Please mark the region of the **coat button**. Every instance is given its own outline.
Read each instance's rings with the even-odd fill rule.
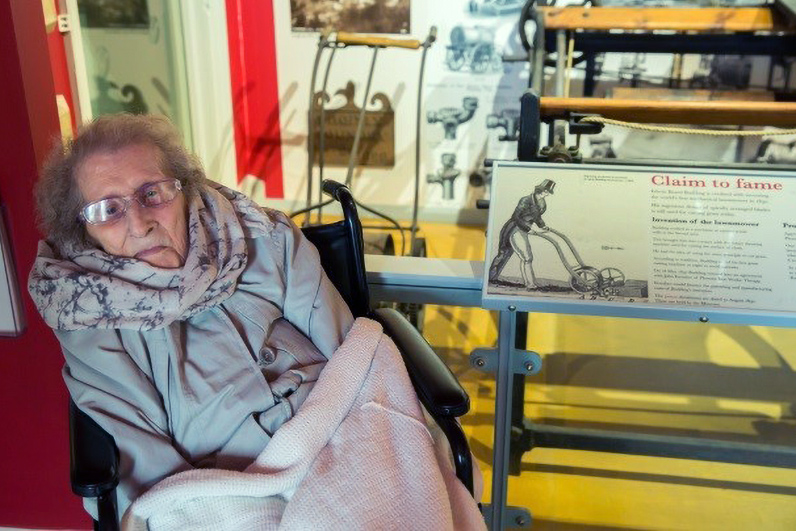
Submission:
[[[265,365],[269,365],[276,360],[276,354],[275,349],[267,345],[262,347],[259,352],[259,356],[261,364]]]

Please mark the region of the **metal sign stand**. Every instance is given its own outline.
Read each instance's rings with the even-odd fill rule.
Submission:
[[[497,401],[496,406],[493,485],[490,528],[497,529],[530,521],[530,515],[520,515],[518,520],[511,520],[518,508],[506,507],[507,475],[514,470],[517,474],[523,453],[536,447],[559,448],[616,453],[788,468],[796,468],[796,448],[764,444],[706,440],[689,437],[625,433],[613,431],[537,425],[522,416],[524,385],[512,385],[511,376],[522,373],[522,367],[515,373],[514,366],[521,350],[514,349],[514,342],[519,332],[517,322],[522,320],[517,313],[542,310],[555,313],[583,313],[596,314],[594,309],[581,312],[575,304],[559,301],[527,301],[520,299],[512,303],[509,298],[498,307],[494,301],[486,306],[500,311],[499,339],[495,360],[489,358],[490,353],[479,350],[473,353],[476,367],[487,370],[496,364]],[[522,161],[551,162],[577,162],[580,157],[564,160],[549,157],[549,151],[539,147],[541,119],[566,119],[579,134],[597,132],[576,123],[584,115],[574,113],[545,113],[543,100],[530,90],[522,99],[518,157]],[[795,326],[794,317],[772,312],[768,315],[738,310],[683,308],[660,308],[654,317],[675,320],[694,320],[705,323],[712,320],[742,324],[767,324],[775,326]],[[605,315],[644,317],[653,317],[649,309],[627,308],[623,310],[617,307],[609,310]],[[613,165],[628,167],[652,164],[648,161],[611,161]],[[760,170],[759,166],[732,164],[726,165],[739,170],[753,168]],[[792,115],[785,115],[782,120],[793,120]],[[683,164],[698,169],[698,163]],[[795,168],[779,167],[792,173]],[[670,161],[657,163],[677,166]],[[523,166],[515,162],[508,165]],[[602,164],[606,161],[589,161]]]

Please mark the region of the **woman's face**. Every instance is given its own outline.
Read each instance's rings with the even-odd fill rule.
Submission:
[[[161,268],[178,268],[184,264],[187,247],[187,236],[186,203],[184,195],[180,192],[171,202],[155,207],[144,207],[132,197],[133,193],[144,185],[168,179],[161,169],[160,152],[156,147],[145,144],[129,145],[116,151],[101,151],[88,156],[78,168],[76,175],[77,183],[85,204],[102,199],[115,196],[130,197],[131,201],[123,217],[113,222],[95,225],[84,224],[89,236],[107,253],[123,257],[134,257]]]

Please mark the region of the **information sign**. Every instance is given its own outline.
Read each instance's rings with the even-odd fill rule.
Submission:
[[[643,166],[498,162],[493,173],[482,302],[485,308],[566,313],[796,326],[796,174],[763,167],[759,170],[713,169]]]

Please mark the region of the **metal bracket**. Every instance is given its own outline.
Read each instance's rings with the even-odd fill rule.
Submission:
[[[58,30],[61,34],[65,34],[71,32],[70,18],[68,14],[59,14],[57,17],[57,24]]]
[[[565,147],[563,144],[557,143],[555,145],[542,147],[539,154],[540,158],[552,163],[578,163],[582,162],[582,157],[578,146]]]
[[[517,157],[518,161],[532,161],[537,160],[540,143],[540,96],[532,90],[527,90],[521,98],[521,104],[519,134]]]
[[[532,518],[530,513],[527,509],[520,507],[508,506],[505,508],[504,519],[504,523],[513,528],[531,528]],[[483,504],[481,507],[482,513],[484,517],[487,529],[491,529],[491,524],[492,508],[491,504]]]
[[[593,114],[573,113],[575,112],[569,114],[568,119],[568,125],[569,133],[574,135],[589,134],[599,134],[604,129],[604,124],[597,122],[581,122],[580,120],[589,116],[596,116]]]
[[[517,349],[513,349],[511,359],[511,365],[513,374],[532,375],[537,373],[541,370],[542,364],[542,360],[540,355],[536,352]],[[481,348],[473,350],[470,356],[470,365],[479,371],[493,373],[497,371],[498,363],[498,353],[497,349],[490,349]]]

